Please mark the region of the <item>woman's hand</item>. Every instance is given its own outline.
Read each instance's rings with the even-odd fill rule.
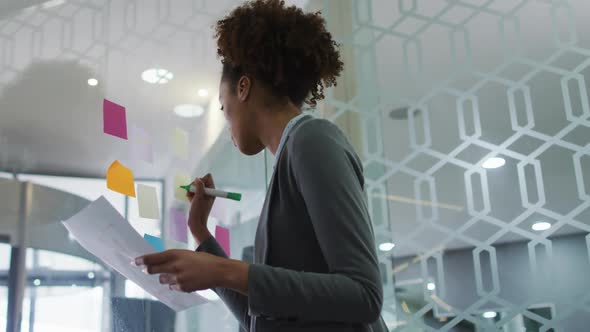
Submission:
[[[187,191],[187,198],[191,204],[188,221],[188,225],[198,245],[205,240],[211,235],[207,228],[207,221],[213,205],[215,197],[206,195],[205,192],[205,188],[215,188],[214,182],[210,173],[201,178],[196,178],[192,183],[195,188],[195,193]]]
[[[248,296],[248,278],[249,264],[241,261],[221,257],[202,252],[198,252],[186,250],[173,249],[158,253],[151,254],[136,258],[135,263],[138,266],[145,266],[148,274],[160,274],[159,280],[161,284],[168,284],[170,289],[185,292],[192,292],[216,287],[231,288]]]
[[[160,284],[168,284],[170,289],[186,292],[190,292],[212,288],[221,286],[224,273],[224,263],[227,259],[202,252],[197,252],[186,250],[180,250],[174,249],[137,258],[135,262],[138,266],[145,265],[148,274],[160,274]]]

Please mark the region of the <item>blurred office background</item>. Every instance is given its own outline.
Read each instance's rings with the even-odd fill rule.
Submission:
[[[384,284],[383,316],[391,331],[455,331],[552,332],[588,331],[590,318],[590,0],[292,0],[286,2],[311,11],[321,10],[340,46],[346,66],[343,76],[313,113],[337,123],[351,139],[364,163],[367,193]],[[0,331],[93,331],[238,331],[238,323],[214,293],[208,293],[211,303],[176,314],[81,248],[60,223],[103,194],[137,231],[169,239],[170,208],[186,212],[187,204],[174,198],[174,178],[179,172],[194,176],[212,172],[218,187],[244,193],[241,204],[218,199],[209,224],[230,228],[232,258],[249,260],[258,219],[274,157],[266,151],[250,158],[240,155],[230,141],[217,98],[220,71],[211,26],[241,0],[0,0]],[[157,187],[161,220],[139,218],[136,200],[105,189],[105,172],[115,158],[132,168],[137,182]],[[154,152],[152,164],[135,158],[131,143],[102,134],[101,104],[104,97],[126,106],[128,125],[143,128],[152,138]],[[171,153],[170,137],[178,127],[188,133],[190,154],[182,159]],[[185,248],[195,248],[190,238]]]

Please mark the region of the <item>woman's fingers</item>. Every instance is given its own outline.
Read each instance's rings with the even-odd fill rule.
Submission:
[[[177,252],[174,250],[168,250],[163,252],[147,255],[136,259],[136,265],[145,265],[146,271],[149,274],[158,274],[163,273],[176,274],[176,270]]]
[[[190,191],[186,191],[186,196],[189,201],[190,202],[191,202],[195,195],[196,194]],[[190,183],[193,185],[194,185],[194,182]]]
[[[215,188],[215,186],[213,178],[211,174],[209,173],[200,179],[203,183],[205,187],[210,188]]]
[[[175,274],[178,272],[176,268],[174,263],[164,263],[166,264],[152,265],[148,265],[146,266],[148,275],[149,274]]]
[[[193,185],[195,188],[194,198],[200,199],[204,198],[205,192],[204,194],[205,188],[205,186],[203,182],[200,178],[196,178],[193,182]]]
[[[162,252],[161,252],[138,257],[135,259],[135,263],[137,266],[146,265],[146,266],[157,265],[169,262],[174,259],[176,254],[174,250],[167,250]]]
[[[191,200],[196,196],[196,192],[186,191],[186,196],[190,203],[191,202],[193,201]],[[196,178],[191,182],[191,186],[195,188],[199,187],[198,186],[197,182],[201,181],[200,178]]]
[[[176,275],[167,273],[166,274],[162,274],[159,276],[159,280],[161,284],[174,284],[178,283]]]
[[[188,191],[186,192],[186,196],[190,203],[195,197],[200,198],[205,198],[205,188],[215,188],[214,182],[211,174],[209,173],[203,177],[199,178],[195,178],[191,184],[195,189],[195,193]]]

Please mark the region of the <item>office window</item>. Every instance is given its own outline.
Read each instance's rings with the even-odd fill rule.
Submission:
[[[121,215],[125,215],[125,196],[110,190],[106,186],[106,180],[98,178],[85,178],[71,177],[53,176],[24,174],[19,174],[18,179],[22,181],[30,181],[33,183],[49,187],[71,193],[89,200],[93,201],[103,195],[114,207]]]
[[[0,243],[0,274],[2,271],[6,271],[9,269],[11,257],[11,248],[10,244]]]
[[[6,331],[7,315],[7,311],[8,291],[7,284],[1,281],[3,280],[7,281],[8,271],[11,259],[10,251],[11,249],[10,245],[2,243],[0,243],[0,331]]]
[[[28,327],[32,323],[35,331],[52,332],[102,332],[103,303],[103,287],[54,286],[44,287],[42,285],[38,287],[34,286],[28,288],[25,294],[25,303],[21,331],[29,331]]]

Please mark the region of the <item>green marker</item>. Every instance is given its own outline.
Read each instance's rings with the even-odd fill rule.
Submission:
[[[240,201],[242,195],[239,193],[228,192],[220,190],[209,188],[205,188],[205,194],[209,195],[210,196],[218,197],[231,199],[236,201]],[[190,184],[188,185],[180,186],[180,188],[193,193],[196,191],[194,185]]]

